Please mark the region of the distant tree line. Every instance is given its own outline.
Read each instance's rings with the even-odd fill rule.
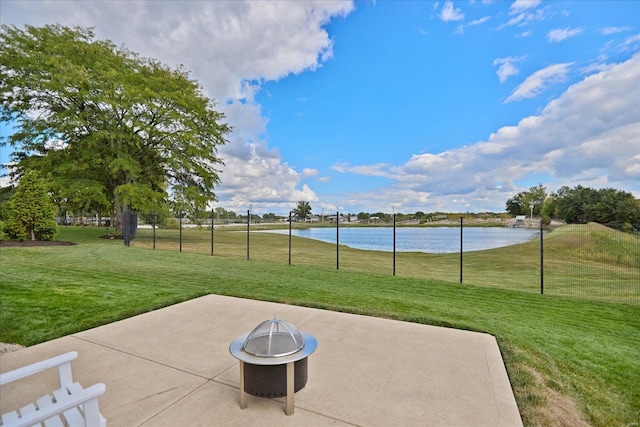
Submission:
[[[507,200],[506,205],[507,212],[514,216],[521,215],[534,215],[541,216],[544,220],[557,219],[570,223],[580,223],[597,222],[625,230],[640,229],[640,200],[636,199],[631,193],[611,188],[595,189],[579,185],[573,188],[564,186],[548,195],[545,186],[539,185],[529,189],[529,191],[521,192]]]

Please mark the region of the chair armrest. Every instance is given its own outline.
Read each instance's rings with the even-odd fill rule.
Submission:
[[[32,426],[57,415],[61,415],[62,413],[99,397],[105,393],[106,387],[103,383],[99,383],[82,390],[82,392],[71,395],[63,401],[55,403],[38,410],[19,419],[15,427],[25,427]]]
[[[74,351],[61,355],[35,363],[6,373],[0,374],[0,386],[4,385],[9,383],[29,376],[61,365],[77,358],[78,354],[75,350]]]

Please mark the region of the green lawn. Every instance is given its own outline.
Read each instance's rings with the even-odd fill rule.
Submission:
[[[603,301],[640,304],[640,238],[592,223],[585,225],[571,225],[562,227],[546,235],[544,241],[544,292],[549,295],[570,296]],[[485,251],[465,252],[463,258],[463,283],[497,287],[540,293],[540,241],[535,239],[528,242]],[[460,253],[444,254],[398,253],[396,257],[396,276],[433,279],[460,283]],[[393,271],[393,254],[388,252],[364,251],[341,247],[339,254],[339,270],[370,272],[392,275]],[[292,264],[331,268],[336,268],[336,244],[292,237]],[[268,226],[252,225],[250,235],[250,259],[288,263],[288,236],[253,232],[274,227]],[[227,228],[216,228],[214,235],[214,252],[217,257],[246,259],[247,253],[246,225]],[[211,254],[211,230],[183,229],[182,252]],[[157,230],[156,235],[156,248],[179,251],[179,230]],[[131,243],[136,247],[153,248],[153,232],[149,229],[139,229],[137,238]],[[295,228],[306,225],[294,224]]]
[[[128,249],[121,242],[96,238],[105,230],[93,228],[62,228],[58,239],[77,241],[79,245],[50,248],[0,248],[0,341],[30,345],[210,293],[273,301],[486,332],[496,335],[501,348],[520,410],[526,425],[550,425],[556,402],[551,396],[560,396],[575,403],[588,423],[599,426],[634,425],[640,418],[640,305],[609,303],[490,287],[457,284],[457,274],[448,281],[432,279],[431,272],[446,272],[455,262],[451,257],[408,254],[398,264],[404,275],[391,276],[390,254],[341,249],[341,267],[336,270],[334,253],[318,242],[297,241],[292,265],[288,265],[287,236],[254,233],[251,237],[251,261],[246,261],[246,235],[232,231],[216,233],[216,256],[210,257],[206,230],[190,232],[190,241],[201,240],[199,244],[183,244],[183,253],[178,252],[177,230],[164,231],[155,251],[148,249],[150,241],[143,233]],[[520,273],[504,271],[503,276],[516,276]],[[550,238],[549,250],[557,250]]]

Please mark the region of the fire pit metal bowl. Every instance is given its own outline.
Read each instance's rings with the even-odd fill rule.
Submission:
[[[247,405],[247,394],[263,397],[277,397],[286,396],[285,413],[289,415],[293,414],[293,401],[294,393],[305,387],[307,380],[307,357],[317,349],[317,340],[311,335],[296,328],[291,323],[280,320],[275,319],[265,321],[256,326],[251,333],[240,336],[230,344],[229,350],[233,357],[239,360],[240,374],[240,406],[244,409]]]

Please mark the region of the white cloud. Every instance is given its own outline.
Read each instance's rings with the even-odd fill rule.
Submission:
[[[281,162],[280,157],[270,152],[265,152],[265,146],[258,144],[248,144],[245,148],[247,152],[240,157],[227,157],[227,166],[224,171],[224,185],[217,190],[217,194],[225,208],[235,210],[245,208],[250,204],[262,206],[294,207],[298,200],[317,201],[319,197],[305,184],[298,186],[305,173],[298,173],[285,162]]]
[[[223,206],[227,209],[243,211],[251,203],[257,210],[272,208],[290,209],[299,200],[316,201],[319,197],[305,184],[300,185],[303,179],[314,176],[319,172],[315,169],[305,168],[300,172],[283,161],[278,149],[270,149],[263,139],[266,129],[266,121],[261,114],[260,106],[251,97],[247,100],[230,102],[221,106],[228,119],[235,127],[229,138],[231,142],[219,149],[219,154],[226,164],[221,167],[221,185],[216,189],[216,193]]]
[[[445,22],[464,20],[464,14],[459,10],[461,9],[454,8],[452,1],[446,1],[443,6],[440,15],[440,19]]]
[[[640,78],[640,53],[622,63],[603,66],[600,72],[590,75],[567,89],[561,96],[547,104],[540,114],[524,118],[515,126],[506,126],[499,129],[486,140],[464,147],[439,153],[414,154],[405,164],[399,166],[371,165],[374,174],[394,180],[394,185],[379,191],[361,194],[361,198],[384,205],[385,200],[398,200],[402,193],[401,211],[430,210],[461,211],[464,201],[479,210],[502,210],[507,199],[522,189],[515,182],[531,175],[552,176],[551,181],[542,183],[552,190],[562,185],[574,186],[580,184],[595,187],[613,187],[629,191],[640,197],[638,182],[640,178],[640,88],[637,83]],[[367,169],[366,165],[359,166],[343,165],[342,171],[353,173],[364,173]]]
[[[335,164],[330,168],[332,169],[338,172],[339,172],[343,173],[348,171],[350,166],[350,164],[346,162],[340,162]]]
[[[636,155],[631,158],[630,161],[625,170],[625,173],[630,176],[636,176],[640,181],[640,155]]]
[[[518,14],[526,10],[532,9],[536,7],[540,4],[540,0],[517,0],[511,4],[509,11],[510,15]]]
[[[507,57],[505,58],[498,58],[493,61],[493,66],[500,65],[499,69],[495,72],[498,76],[500,82],[503,83],[510,77],[519,74],[519,70],[514,64],[518,61],[522,59],[517,57]]]
[[[466,25],[462,24],[458,26],[455,32],[457,34],[463,34],[465,29],[465,27],[469,27],[481,25],[487,22],[491,19],[489,16],[486,16],[473,21],[472,21],[467,24]]]
[[[209,94],[219,99],[244,97],[243,81],[279,79],[289,74],[316,68],[332,54],[332,42],[323,27],[332,17],[345,15],[354,8],[351,2],[325,2],[321,1],[297,2],[260,2],[248,1],[214,2],[188,1],[168,2],[130,1],[123,7],[123,2],[105,1],[78,2],[61,0],[54,2],[11,2],[11,8],[3,8],[3,23],[14,22],[21,26],[23,14],[28,14],[30,24],[37,25],[55,22],[66,25],[95,26],[97,35],[121,43],[126,42],[127,47],[146,56],[157,58],[172,66],[183,64],[201,81]]]
[[[470,26],[475,26],[480,25],[489,21],[491,18],[490,16],[486,16],[473,21],[472,21],[467,25]]]
[[[632,27],[606,27],[601,30],[601,34],[604,35],[609,35],[618,33],[623,32],[630,31]]]
[[[622,50],[634,50],[638,48],[640,43],[640,34],[636,34],[636,35],[628,37],[624,42],[623,45]]]
[[[511,5],[509,12],[509,16],[513,16],[506,22],[497,27],[498,31],[509,26],[525,26],[537,21],[541,21],[545,18],[547,9],[544,7],[536,9],[540,2],[538,1],[518,0]]]
[[[319,174],[319,172],[317,169],[313,168],[303,168],[302,172],[302,176],[307,177],[315,176]]]
[[[606,64],[600,62],[597,62],[590,64],[587,66],[581,68],[580,70],[581,74],[587,75],[593,73],[602,71],[610,67]]]
[[[563,29],[555,29],[548,32],[547,37],[548,42],[559,42],[564,40],[576,36],[584,31],[580,28],[575,28],[571,29],[567,27]]]
[[[511,95],[504,101],[506,103],[523,99],[532,98],[536,96],[546,89],[551,84],[561,82],[565,80],[570,68],[574,63],[562,63],[558,64],[554,64],[537,71],[525,79],[525,81],[515,88]]]

